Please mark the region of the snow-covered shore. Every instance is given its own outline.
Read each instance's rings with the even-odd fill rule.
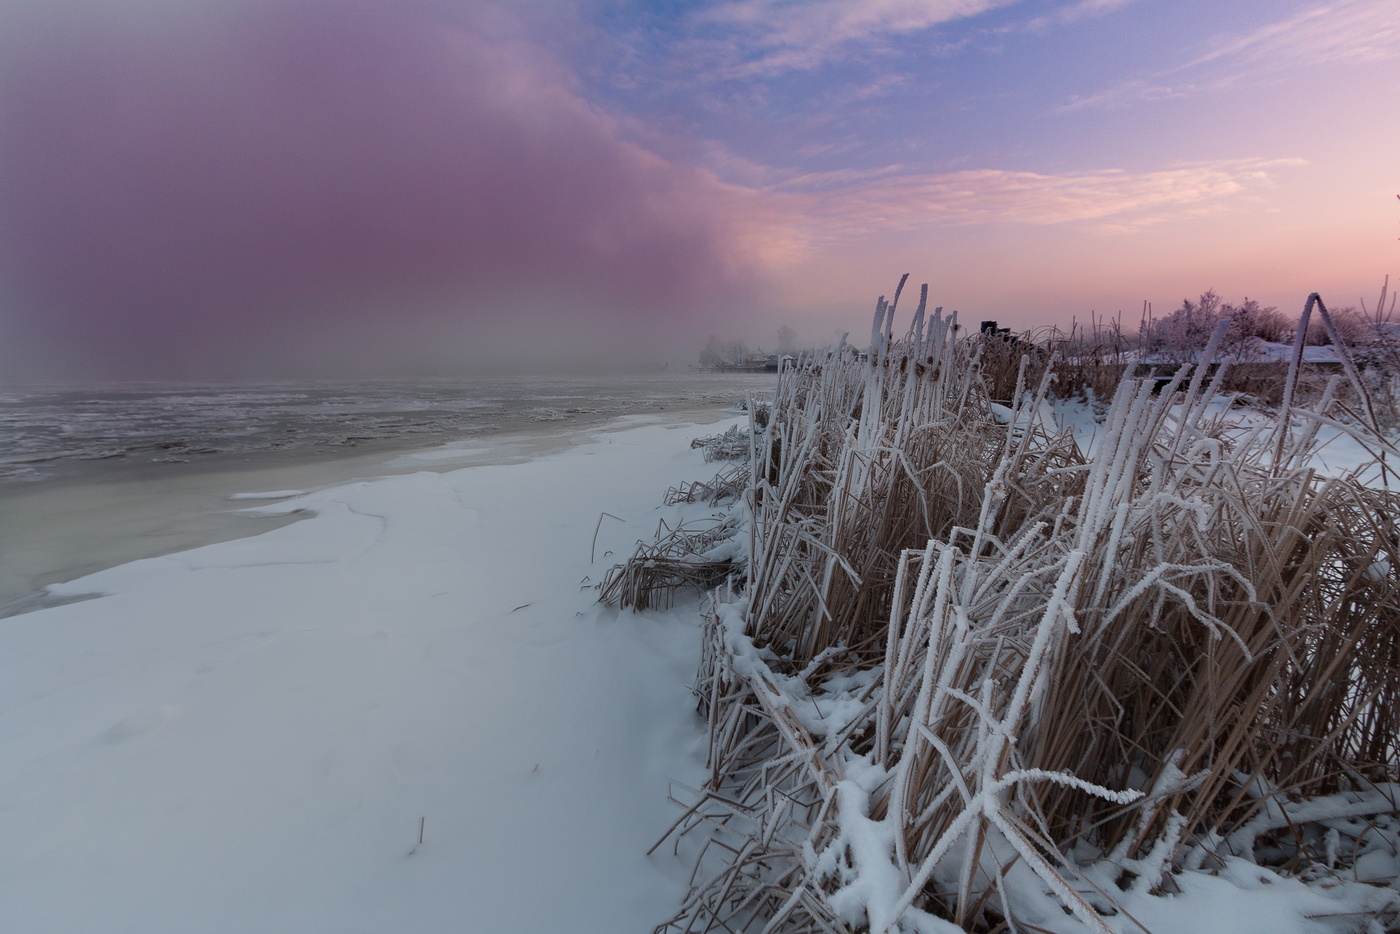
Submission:
[[[261,516],[234,508],[246,493],[230,494],[230,490],[272,491],[321,489],[369,477],[476,466],[520,463],[542,454],[566,449],[591,435],[594,430],[572,427],[505,433],[418,450],[319,457],[265,455],[257,458],[226,458],[209,469],[154,473],[119,465],[96,475],[0,487],[0,618],[44,604],[38,589],[118,565],[260,533],[303,516]],[[712,409],[686,413],[689,418],[713,418]]]
[[[260,535],[122,565],[52,588],[55,596],[103,595],[5,619],[0,662],[0,929],[19,931],[341,931],[614,932],[647,930],[672,912],[685,887],[681,868],[644,855],[676,815],[666,797],[668,780],[701,781],[703,729],[689,692],[700,636],[684,615],[619,615],[595,606],[591,581],[666,515],[688,507],[657,508],[668,484],[708,475],[688,441],[701,430],[673,415],[624,418],[580,445],[510,464],[402,474],[302,495],[230,502],[268,515],[315,514]],[[286,490],[230,489],[229,495]]]

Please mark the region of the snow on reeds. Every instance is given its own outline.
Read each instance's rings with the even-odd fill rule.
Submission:
[[[732,516],[694,525],[685,523],[671,529],[663,520],[653,542],[639,542],[630,560],[611,568],[599,586],[602,602],[639,609],[668,608],[676,591],[708,590],[722,583],[736,571],[737,528]]]
[[[720,435],[694,439],[691,444],[692,449],[701,449],[706,461],[744,459],[750,455],[752,443],[750,433],[740,429],[739,425],[733,425]]]
[[[695,851],[694,885],[667,931],[879,931],[1140,930],[1131,908],[1182,888],[1189,873],[1229,873],[1246,860],[1255,873],[1295,877],[1308,913],[1346,931],[1397,917],[1397,891],[1361,882],[1400,873],[1394,854],[1400,753],[1400,504],[1395,493],[1348,478],[1322,478],[1309,464],[1319,425],[1340,426],[1394,464],[1395,448],[1368,419],[1329,409],[1334,392],[1304,411],[1288,391],[1277,425],[1242,433],[1208,413],[1224,371],[1184,373],[1159,393],[1151,379],[1122,378],[1090,455],[1056,427],[1047,400],[1053,369],[1024,353],[1007,406],[991,401],[983,368],[987,337],[959,338],[952,318],[926,308],[926,287],[905,336],[894,337],[895,302],[879,301],[868,356],[843,350],[784,369],[766,430],[754,432],[745,498],[693,545],[666,535],[616,572],[604,597],[643,606],[684,578],[716,586],[696,690],[709,725],[709,779],[674,830],[675,845]]]

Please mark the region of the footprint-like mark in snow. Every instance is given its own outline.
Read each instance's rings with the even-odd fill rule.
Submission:
[[[116,723],[102,734],[101,740],[109,744],[120,744],[127,743],[153,733],[174,719],[178,713],[177,707],[161,706],[141,713]]]

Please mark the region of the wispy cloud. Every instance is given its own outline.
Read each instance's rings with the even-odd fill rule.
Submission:
[[[801,173],[785,177],[772,186],[773,190],[809,193],[820,190],[848,190],[852,186],[868,182],[874,179],[888,178],[895,175],[904,167],[898,164],[867,169],[847,169],[819,172]]]
[[[732,70],[732,76],[775,74],[788,71],[812,69],[841,56],[849,47],[927,30],[939,25],[965,19],[1016,2],[1016,0],[821,0],[817,2],[794,2],[790,0],[731,0],[699,14],[697,22],[733,31],[743,62]]]
[[[1017,4],[1020,0],[818,0],[729,0],[701,13],[696,21],[734,30],[738,44],[749,48],[744,64],[735,68],[735,74],[760,75],[815,68],[845,54],[850,48],[924,31]],[[1053,6],[1052,10],[1020,25],[1016,28],[1042,28],[1087,17],[1103,15],[1131,4],[1137,0],[1071,0]],[[963,44],[955,41],[939,47],[945,51],[955,50]]]
[[[1102,15],[1127,6],[1137,0],[1081,0],[1079,2],[1069,5],[1060,12],[1059,18],[1066,22],[1087,16]]]
[[[1035,225],[1079,224],[1102,230],[1138,229],[1191,215],[1220,210],[1241,199],[1257,198],[1272,186],[1276,171],[1301,164],[1301,160],[1231,160],[1178,166],[1153,172],[1109,171],[1056,175],[988,169],[872,179],[837,189],[805,192],[795,197],[814,240],[842,239],[947,224],[1013,223]]]
[[[1063,114],[1099,108],[1108,109],[1220,91],[1239,82],[1244,76],[1238,72],[1203,80],[1191,80],[1184,77],[1177,80],[1166,80],[1172,73],[1164,72],[1149,78],[1125,80],[1095,93],[1075,97],[1063,105],[1053,108],[1052,113]]]
[[[1180,64],[1145,77],[1124,81],[1092,94],[1074,99],[1055,110],[1062,113],[1097,107],[1110,107],[1216,91],[1251,78],[1322,63],[1365,63],[1400,58],[1400,7],[1391,0],[1345,0],[1306,7],[1290,16],[1244,33],[1220,35],[1207,42],[1205,51]]]
[[[1049,13],[1038,16],[1008,28],[1012,31],[1041,31],[1054,25],[1068,23],[1088,17],[1102,16],[1116,11],[1138,1],[1136,0],[1079,0],[1067,4]]]

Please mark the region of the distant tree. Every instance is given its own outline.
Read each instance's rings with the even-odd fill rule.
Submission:
[[[785,324],[777,331],[777,352],[780,354],[795,354],[797,351],[797,332],[792,328]]]
[[[1180,307],[1167,316],[1149,323],[1144,336],[1147,351],[1152,356],[1174,362],[1194,362],[1209,340],[1219,319],[1220,298],[1211,290],[1201,295],[1196,303],[1186,298]]]
[[[1354,306],[1347,306],[1330,312],[1338,334],[1344,344],[1354,347],[1366,343],[1375,337],[1376,331],[1372,321]],[[1321,318],[1320,314],[1314,314],[1309,322],[1305,342],[1310,345],[1331,345],[1333,341],[1331,335]]]
[[[1277,342],[1288,339],[1291,329],[1288,320],[1273,307],[1261,307],[1256,300],[1248,299],[1238,305],[1225,304],[1214,290],[1209,290],[1194,301],[1185,299],[1180,307],[1167,316],[1147,324],[1144,335],[1147,352],[1158,359],[1180,363],[1195,362],[1206,347],[1218,324],[1223,320],[1229,322],[1221,349],[1223,356],[1245,357],[1249,355],[1252,346],[1259,341]]]
[[[1240,306],[1234,307],[1225,304],[1222,309],[1231,316],[1231,331],[1227,338],[1239,342],[1246,341],[1252,338],[1272,343],[1285,342],[1292,338],[1293,328],[1288,319],[1274,307],[1260,307],[1256,300],[1246,299]]]
[[[703,367],[713,367],[719,365],[722,361],[719,349],[719,338],[715,335],[710,335],[704,348],[699,355],[699,364]]]
[[[722,339],[715,335],[710,335],[705,346],[700,355],[699,364],[704,367],[711,367],[744,362],[749,355],[749,349],[744,341],[732,339]]]

